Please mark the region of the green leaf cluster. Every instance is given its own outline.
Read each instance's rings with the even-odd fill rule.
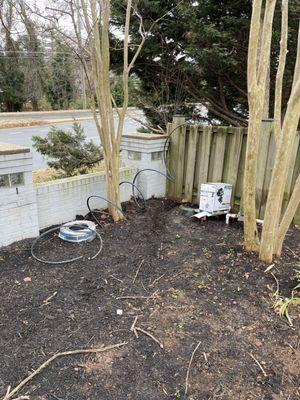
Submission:
[[[87,173],[90,168],[103,159],[103,152],[101,146],[98,146],[91,141],[86,142],[86,137],[83,128],[79,123],[75,122],[73,125],[73,131],[68,131],[58,128],[52,127],[46,137],[33,136],[33,145],[35,149],[43,155],[47,157],[49,167],[62,171],[67,176],[74,176],[74,175]]]

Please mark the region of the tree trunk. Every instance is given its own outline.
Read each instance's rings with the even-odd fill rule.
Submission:
[[[244,215],[244,244],[246,251],[253,251],[257,252],[259,249],[259,241],[256,220],[256,186],[257,164],[257,160],[259,148],[259,138],[255,133],[261,131],[261,121],[260,114],[262,114],[262,108],[259,115],[252,114],[249,120],[248,134],[246,156],[244,183],[244,187],[243,204],[245,212]]]
[[[285,135],[280,138],[270,185],[265,214],[262,236],[262,240],[260,252],[260,260],[267,262],[272,262],[274,251],[275,251],[276,235],[279,225],[282,208],[282,203],[285,185],[288,173],[291,156],[297,128],[299,120],[300,98],[300,82],[299,80],[298,90],[294,90],[291,95],[284,120],[282,131]]]
[[[284,239],[289,228],[292,222],[297,210],[300,203],[300,175],[299,175],[295,184],[295,186],[287,208],[285,212],[279,227],[277,235],[277,240],[276,242],[275,255],[280,258]]]
[[[107,192],[108,198],[113,204],[108,205],[109,210],[114,220],[114,221],[118,221],[124,218],[121,212],[120,189],[119,182],[120,184],[120,159],[119,154],[116,154],[112,157],[105,157],[106,173]]]

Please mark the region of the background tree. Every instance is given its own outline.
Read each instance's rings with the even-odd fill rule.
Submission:
[[[51,57],[51,61],[47,66],[47,78],[45,84],[47,96],[54,110],[59,109],[68,109],[70,103],[73,99],[75,88],[75,82],[73,61],[73,57],[69,48],[60,41],[54,41],[53,52]]]
[[[44,90],[44,81],[45,77],[44,68],[44,55],[43,53],[44,49],[38,36],[38,28],[36,22],[32,19],[30,11],[23,0],[16,0],[18,13],[25,28],[26,34],[20,36],[19,43],[20,41],[20,48],[23,52],[24,57],[22,61],[22,67],[24,75],[24,85],[26,101],[31,103],[33,111],[39,110],[39,104],[42,98]]]
[[[152,123],[164,126],[176,112],[183,112],[186,116],[202,122],[218,123],[237,126],[246,126],[248,117],[247,78],[247,48],[251,17],[252,1],[248,0],[233,1],[229,0],[197,0],[170,0],[155,2],[140,0],[139,9],[143,16],[145,28],[157,17],[176,5],[178,6],[155,26],[153,33],[148,39],[134,69],[141,82],[139,97],[141,106]],[[293,7],[290,11],[290,40],[294,42],[297,35],[297,0],[292,0]],[[275,81],[278,54],[279,50],[278,41],[273,41],[270,74],[271,81]],[[118,1],[114,1],[114,17],[116,25],[123,26],[122,7]],[[275,11],[275,37],[280,37],[280,6]],[[292,76],[294,58],[290,55],[287,60],[286,75]],[[132,41],[138,39],[138,24],[133,20],[131,27]],[[288,97],[292,79],[287,79],[283,93],[284,102]],[[271,85],[270,98],[270,108],[274,103],[274,89]],[[198,104],[206,106],[205,112]]]
[[[72,176],[79,173],[82,174],[89,172],[87,171],[103,159],[103,154],[101,146],[97,146],[91,141],[87,142],[82,126],[78,123],[73,123],[73,131],[65,131],[62,129],[52,127],[47,136],[43,138],[38,136],[33,136],[34,146],[38,152],[47,157],[49,167],[63,172],[67,176]]]
[[[14,5],[10,2],[4,3],[6,4],[0,3],[0,27],[2,40],[0,46],[0,99],[1,109],[7,111],[20,111],[24,101],[24,75],[22,71],[18,52],[19,50],[19,45],[12,35],[14,16]]]
[[[125,18],[121,55],[122,65],[123,101],[121,109],[117,111],[117,121],[115,125],[114,109],[116,103],[113,97],[111,87],[111,37],[114,30],[111,14],[111,0],[81,0],[80,4],[73,0],[63,0],[59,2],[54,2],[47,9],[53,13],[47,16],[47,20],[51,21],[49,29],[53,30],[76,55],[83,63],[92,97],[92,111],[103,149],[107,186],[107,198],[119,208],[108,206],[115,221],[122,219],[123,215],[120,211],[120,190],[119,186],[120,176],[120,148],[126,114],[129,103],[129,80],[134,66],[149,33],[155,25],[155,21],[145,32],[143,19],[137,8],[136,3],[130,0],[120,2]],[[131,20],[138,19],[140,39],[138,43],[130,43],[130,30]],[[66,18],[73,26],[73,31],[66,29]],[[84,26],[84,36],[80,30],[80,26]],[[60,16],[65,23],[59,24]],[[99,114],[95,113],[97,106]],[[159,17],[164,18],[165,14]]]

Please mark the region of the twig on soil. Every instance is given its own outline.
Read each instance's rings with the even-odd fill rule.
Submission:
[[[120,300],[133,299],[150,299],[154,298],[154,297],[158,291],[157,289],[151,296],[127,296],[117,297],[116,300]]]
[[[124,281],[118,278],[113,275],[109,275],[109,277],[110,277],[120,282],[120,283],[124,283]]]
[[[136,338],[140,338],[138,336],[137,330],[138,331],[149,337],[154,341],[163,349],[164,347],[162,343],[155,337],[152,334],[145,330],[141,328],[136,326],[137,320],[138,320],[138,316],[136,316],[134,321],[130,329],[130,331],[131,331],[135,334]]]
[[[144,258],[140,263],[135,275],[134,279],[133,280],[133,284],[134,284],[136,280],[139,273],[140,269],[144,262]]]
[[[58,292],[57,291],[55,292],[44,300],[43,303],[43,305],[48,305],[52,299],[56,296]]]
[[[153,287],[155,283],[156,283],[166,275],[165,273],[163,274],[159,277],[154,280],[149,286],[149,287]]]
[[[252,359],[253,359],[260,369],[265,377],[267,377],[267,373],[266,372],[262,366],[256,358],[250,353],[248,353]]]
[[[199,347],[201,343],[201,341],[200,341],[195,348],[191,356],[188,367],[186,378],[185,392],[184,393],[183,399],[186,399],[187,394],[188,390],[188,384],[190,371],[194,356]]]
[[[26,378],[19,383],[13,390],[10,390],[11,387],[9,386],[5,396],[4,396],[3,400],[7,400],[12,399],[13,396],[31,380],[37,375],[41,372],[51,363],[58,358],[65,356],[80,354],[95,353],[99,353],[118,348],[127,344],[127,342],[123,342],[118,344],[112,345],[106,347],[93,349],[85,349],[69,351],[58,353],[54,355],[46,361],[31,374]]]
[[[139,339],[135,326],[138,319],[138,316],[136,316],[134,321],[130,329],[135,335],[137,339],[138,337]]]
[[[279,294],[279,290],[280,290],[279,286],[279,282],[274,273],[271,273],[271,274],[274,279],[276,283],[276,286],[277,288],[274,296],[277,297]]]
[[[135,330],[140,332],[143,333],[148,336],[154,341],[163,349],[164,347],[162,343],[150,333],[147,331],[139,327],[135,327]]]
[[[299,257],[290,247],[286,246],[286,248],[296,257],[294,258],[299,258]]]

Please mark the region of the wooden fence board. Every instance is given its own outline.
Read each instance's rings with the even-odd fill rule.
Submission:
[[[244,133],[242,143],[242,147],[239,164],[237,177],[236,184],[234,203],[234,211],[238,211],[240,208],[242,211],[243,205],[243,186],[245,169],[246,151],[246,147],[247,139],[245,134]]]
[[[202,183],[206,183],[208,179],[209,166],[210,158],[210,154],[212,139],[212,135],[213,135],[211,126],[204,126],[203,129],[202,135],[200,143],[199,155],[200,159],[199,166],[199,172],[198,189],[198,193],[200,193],[201,185]]]
[[[259,217],[260,211],[260,206],[262,201],[264,184],[265,178],[265,174],[267,166],[269,150],[270,145],[271,135],[274,135],[274,126],[273,122],[269,121],[263,122],[260,138],[259,151],[257,167],[256,195],[257,217]]]
[[[175,169],[176,164],[177,154],[176,155],[177,149],[177,138],[172,137],[172,139],[169,143],[168,154],[168,164],[167,162],[169,172],[173,177]],[[167,192],[169,197],[174,198],[175,196],[175,183],[168,179],[167,182]],[[174,124],[168,124],[168,128],[167,131],[168,135],[171,133],[175,126]]]
[[[275,137],[274,135],[271,135],[269,145],[268,159],[267,160],[265,171],[264,181],[262,191],[261,200],[260,204],[257,204],[258,214],[258,218],[263,219],[263,218],[265,211],[267,199],[268,191],[271,180],[272,173],[274,165],[275,157],[276,150]]]
[[[294,188],[296,180],[300,174],[300,146],[298,146],[298,150],[295,164],[294,169],[292,183],[292,188]],[[300,225],[300,204],[296,213],[294,220],[295,224]],[[298,132],[298,137],[300,141],[300,132]]]
[[[292,185],[293,181],[294,171],[296,163],[296,159],[298,151],[300,138],[299,135],[297,135],[293,146],[291,158],[290,162],[290,166],[289,170],[286,184],[284,193],[283,204],[283,212],[286,210],[290,197],[292,193],[293,186]]]
[[[221,182],[223,173],[223,169],[225,153],[227,134],[228,128],[226,127],[221,127],[216,131],[218,132],[214,134],[216,139],[215,142],[214,163],[213,161],[212,166],[212,170],[211,181],[214,182]]]
[[[230,184],[233,186],[232,199],[232,207],[234,204],[235,195],[237,179],[239,171],[239,165],[242,148],[243,138],[244,132],[244,128],[228,128],[228,145],[226,151],[226,160],[224,163],[224,168],[223,172],[222,181]]]
[[[183,195],[184,170],[185,159],[185,155],[186,133],[186,127],[180,127],[176,133],[175,134],[178,138],[177,160],[176,166],[175,169],[175,178],[176,176],[175,185],[175,197],[179,199],[181,199]]]
[[[187,155],[185,183],[185,194],[184,198],[189,202],[192,202],[193,198],[194,180],[196,161],[196,157],[198,136],[198,130],[197,126],[190,126],[187,142]]]
[[[194,125],[180,128],[172,135],[169,156],[169,169],[175,178],[175,185],[168,182],[168,195],[179,200],[184,199],[198,205],[201,184],[211,181],[227,182],[233,185],[232,207],[234,211],[242,208],[243,186],[247,139],[247,128],[242,128]],[[263,124],[262,135],[260,140],[259,157],[257,168],[257,193],[256,200],[259,218],[263,219],[270,182],[273,169],[276,149],[274,135],[271,122],[266,120]],[[285,190],[284,207],[286,206],[291,194],[296,180],[300,172],[300,137],[298,133],[294,146],[290,169]],[[168,128],[169,133],[174,127],[184,123],[184,119],[177,117]],[[300,223],[300,207],[293,222]]]

